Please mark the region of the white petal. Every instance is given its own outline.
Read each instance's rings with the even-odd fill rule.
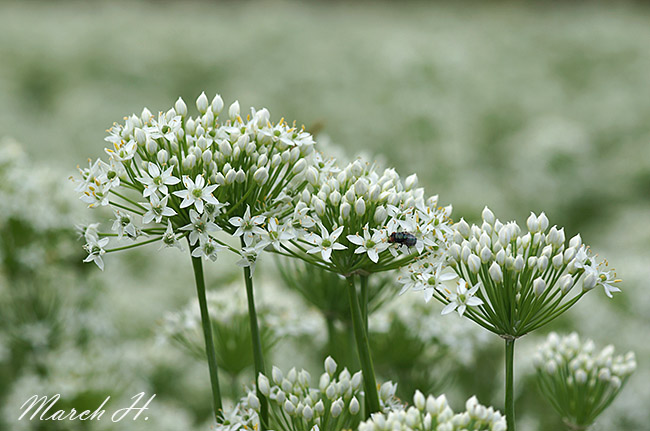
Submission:
[[[451,302],[445,306],[442,311],[441,314],[444,315],[448,314],[452,312],[456,309],[457,305],[455,302]]]

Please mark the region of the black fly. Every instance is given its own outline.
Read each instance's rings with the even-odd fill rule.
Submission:
[[[388,243],[395,243],[407,246],[408,247],[412,247],[416,245],[417,241],[416,237],[413,234],[405,232],[392,232],[388,239]]]

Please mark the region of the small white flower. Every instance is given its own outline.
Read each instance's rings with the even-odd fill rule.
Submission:
[[[147,197],[152,195],[158,191],[164,195],[168,195],[168,185],[173,185],[177,184],[181,181],[172,175],[173,167],[170,167],[164,171],[161,172],[159,166],[149,161],[148,166],[148,171],[143,172],[143,177],[136,179],[145,186],[145,190],[143,192],[143,197]]]
[[[321,230],[321,235],[310,233],[306,234],[305,239],[316,247],[307,250],[307,253],[312,254],[320,252],[322,257],[325,262],[330,262],[331,254],[333,250],[342,250],[347,248],[347,247],[336,242],[336,241],[343,231],[343,226],[341,226],[336,229],[330,234],[322,224],[318,224]]]
[[[106,148],[105,152],[110,155],[110,157],[118,161],[122,162],[127,161],[131,159],[135,156],[137,150],[137,146],[134,140],[125,141],[119,138],[119,142],[113,142],[113,149]]]
[[[277,251],[281,251],[281,247],[284,242],[297,238],[295,234],[287,225],[279,226],[277,218],[271,218],[267,226],[267,229],[261,239],[259,245],[265,247],[268,245],[272,245]]]
[[[447,289],[444,283],[455,279],[459,276],[452,272],[443,272],[443,265],[437,265],[432,267],[433,269],[429,272],[424,272],[421,276],[424,280],[424,296],[425,302],[429,302],[433,296],[435,290],[446,293]]]
[[[210,203],[216,205],[220,204],[217,199],[212,196],[212,193],[219,185],[206,185],[204,177],[201,175],[197,175],[195,181],[193,181],[187,176],[183,176],[183,183],[187,189],[185,190],[175,191],[173,194],[184,199],[180,205],[181,208],[185,208],[194,205],[199,213],[203,213],[204,203]]]
[[[267,232],[259,226],[265,222],[265,217],[260,215],[251,217],[249,205],[247,207],[243,217],[233,217],[229,219],[229,223],[237,228],[233,235],[237,237],[243,236],[246,246],[250,246],[253,242],[255,235],[263,235]]]
[[[616,274],[612,271],[601,271],[597,269],[590,266],[586,266],[585,269],[585,277],[590,274],[594,275],[596,279],[596,286],[603,286],[605,293],[609,298],[613,297],[612,293],[619,292],[622,291],[613,284],[622,281],[616,278]]]
[[[468,306],[475,306],[482,305],[483,301],[479,298],[473,296],[478,290],[481,285],[480,281],[468,290],[469,283],[462,279],[458,279],[456,292],[450,292],[448,297],[449,303],[443,309],[441,314],[445,315],[452,312],[457,309],[458,313],[462,316]]]
[[[182,245],[178,240],[183,236],[180,234],[176,234],[173,229],[173,227],[170,221],[168,221],[167,229],[163,235],[162,240],[163,246],[160,248],[167,247],[175,247],[183,251]]]
[[[182,124],[180,115],[175,116],[168,120],[166,114],[163,113],[159,113],[158,119],[152,119],[151,126],[146,127],[145,130],[148,133],[150,138],[155,139],[164,138],[171,142],[176,141],[176,135]]]
[[[257,245],[242,248],[240,252],[241,259],[235,263],[242,268],[249,267],[251,271],[251,277],[253,276],[257,259],[264,246],[259,244],[255,244]]]
[[[201,258],[208,258],[213,261],[216,261],[218,252],[227,249],[227,247],[221,245],[211,238],[208,237],[207,239],[202,239],[199,246],[192,250],[192,257]]]
[[[129,238],[134,239],[138,236],[138,232],[136,227],[133,223],[131,217],[128,213],[124,213],[118,210],[114,210],[115,220],[112,226],[112,231],[117,233],[119,240],[126,234]]]
[[[173,216],[177,214],[175,210],[171,208],[167,207],[169,195],[164,196],[161,200],[155,193],[150,196],[150,201],[147,203],[143,203],[143,204],[147,210],[143,216],[143,223],[146,224],[151,223],[154,219],[157,223],[161,223],[163,217],[169,217]]]
[[[190,224],[181,227],[180,230],[185,231],[189,231],[189,240],[191,245],[195,245],[198,240],[204,241],[208,239],[210,233],[219,230],[218,226],[209,218],[208,214],[199,215],[195,210],[191,209],[190,212]]]
[[[109,238],[105,238],[99,239],[97,235],[89,234],[85,235],[87,242],[84,247],[89,254],[84,260],[84,262],[88,262],[93,261],[102,271],[104,268],[104,263],[102,257],[106,252],[104,248],[109,244]]]
[[[364,236],[362,237],[357,234],[347,236],[348,241],[359,246],[355,251],[356,254],[367,253],[372,262],[377,263],[379,259],[379,254],[389,247],[389,243],[386,242],[386,236],[384,231],[379,230],[375,230],[374,234],[371,236],[367,227],[363,231]]]

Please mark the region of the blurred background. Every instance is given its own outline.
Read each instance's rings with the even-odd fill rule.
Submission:
[[[155,252],[155,247],[106,257],[106,271],[81,263],[84,253],[74,226],[97,217],[78,202],[68,177],[77,173],[75,167],[103,154],[105,129],[133,112],[167,110],[180,95],[191,108],[200,92],[220,93],[228,105],[237,98],[242,106],[268,107],[275,121],[282,117],[304,124],[324,143],[350,158],[361,153],[406,175],[416,172],[427,191],[454,205],[454,217],[477,221],[485,204],[501,219],[524,222],[530,211],[545,211],[552,223],[566,228],[568,238],[577,233],[617,270],[623,291],[610,301],[600,291],[590,294],[548,330],[577,331],[601,346],[614,342],[618,352],[636,351],[639,367],[617,401],[603,415],[594,430],[650,430],[650,345],[646,342],[650,323],[650,109],[650,6],[621,2],[333,2],[263,1],[259,2],[23,1],[0,4],[0,430],[114,429],[123,425],[98,422],[85,425],[17,422],[21,404],[31,395],[60,392],[67,405],[79,409],[96,406],[108,395],[122,401],[143,390],[158,394],[148,422],[133,422],[133,430],[209,429],[210,398],[206,364],[196,358],[194,290],[189,262],[173,251]],[[459,319],[439,318],[439,304],[424,305],[415,293],[395,299],[393,280],[376,280],[384,296],[371,322],[380,378],[398,380],[404,400],[416,389],[449,394],[454,407],[475,393],[481,402],[502,409],[502,342]],[[306,368],[316,373],[326,352],[337,348],[337,361],[355,367],[342,336],[348,323],[329,298],[311,298],[291,281],[312,275],[268,258],[258,270],[261,306],[268,309],[268,348],[281,368]],[[545,334],[525,336],[518,344],[518,421],[522,430],[558,429],[559,420],[538,395],[533,379],[532,353]],[[217,322],[226,332],[239,330],[236,316],[246,312],[241,299],[241,275],[227,258],[208,268]],[[227,387],[234,400],[252,377],[247,357],[233,346],[221,360]],[[403,342],[410,359],[390,356],[397,341]]]

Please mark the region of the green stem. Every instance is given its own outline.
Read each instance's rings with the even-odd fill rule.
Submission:
[[[505,372],[506,376],[505,391],[505,412],[508,431],[515,431],[515,420],[514,397],[514,347],[515,339],[505,339]]]
[[[260,334],[254,298],[253,282],[251,274],[250,267],[244,267],[244,276],[246,287],[248,306],[248,310],[254,359],[255,377],[256,382],[260,373],[266,375]],[[258,387],[257,395],[261,405],[261,419],[260,423],[263,431],[268,424],[268,403],[264,395],[260,392]],[[242,236],[241,241],[242,248],[246,246]]]
[[[368,333],[368,275],[360,275],[361,299],[361,306],[362,316],[366,333]]]
[[[357,346],[357,350],[363,375],[366,399],[370,408],[366,415],[370,418],[370,414],[380,411],[380,406],[374,370],[370,353],[368,338],[364,327],[362,314],[353,277],[351,276],[347,278],[348,284],[348,293],[355,339]]]
[[[214,341],[212,333],[212,328],[207,305],[205,285],[201,258],[192,257],[192,261],[194,272],[200,309],[201,318],[206,350],[206,354],[208,362],[211,384],[213,399],[213,407],[217,421],[220,419],[223,409],[219,384],[218,375],[218,369]]]

